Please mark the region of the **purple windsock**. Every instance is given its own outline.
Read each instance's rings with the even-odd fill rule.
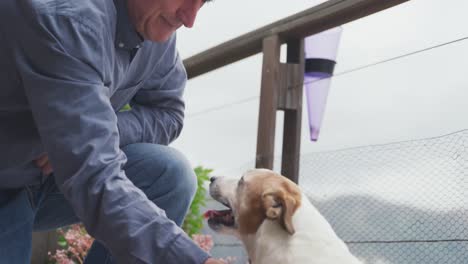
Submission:
[[[317,141],[319,134],[325,108],[331,80],[336,62],[337,51],[342,29],[340,26],[305,38],[305,62],[304,85],[307,101],[307,106],[309,123],[310,137],[311,141]]]

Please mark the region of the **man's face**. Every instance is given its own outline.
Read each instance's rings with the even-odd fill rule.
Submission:
[[[201,6],[208,0],[128,0],[129,15],[136,29],[145,39],[158,42],[165,42],[177,29],[183,25],[188,28],[191,28],[194,24],[197,13]]]

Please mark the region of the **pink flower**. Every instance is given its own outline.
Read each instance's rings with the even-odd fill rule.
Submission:
[[[53,256],[49,251],[49,258],[54,261],[58,264],[75,264],[74,261],[69,258],[67,252],[64,250],[57,250],[55,254]]]
[[[212,237],[209,235],[198,234],[194,234],[193,236],[192,234],[192,238],[197,245],[205,251],[207,252],[211,252],[210,251],[214,245],[214,243]]]
[[[49,259],[57,264],[68,264],[83,263],[85,257],[94,240],[91,236],[89,236],[83,226],[78,224],[70,226],[65,232],[62,228],[58,232],[65,237],[66,245],[63,249],[58,250],[52,255],[49,251]]]

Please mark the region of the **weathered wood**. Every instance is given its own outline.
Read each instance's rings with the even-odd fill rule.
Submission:
[[[264,168],[273,169],[276,117],[277,102],[278,104],[280,60],[280,41],[278,36],[269,36],[263,42],[263,60],[261,84],[261,90],[259,116],[258,126],[257,141],[256,168]]]
[[[304,71],[304,66],[296,63],[280,63],[280,73],[278,103],[278,109],[280,110],[297,109],[300,103],[302,105],[298,100],[300,99],[296,93],[302,93],[302,89],[295,89],[298,87],[302,87],[302,83]]]
[[[292,98],[288,100],[295,102],[294,108],[290,108],[284,109],[283,145],[282,154],[282,162],[281,173],[298,184],[300,159],[300,152],[302,113],[302,99],[303,91],[302,87],[304,76],[304,42],[302,38],[301,39],[291,40],[287,43],[287,63],[295,65],[294,71],[289,72],[289,84],[287,87],[288,92],[287,95]]]
[[[320,32],[361,18],[408,1],[408,0],[330,0],[321,4],[283,19],[261,28],[250,32],[212,48],[184,60],[184,64],[187,70],[188,77],[192,78],[256,54],[262,51],[263,39],[276,35],[280,37],[280,44],[284,44],[289,40],[300,39]]]
[[[51,231],[39,232],[34,232],[32,237],[32,241],[31,264],[41,264],[48,263],[48,252],[55,253],[55,251],[58,247],[57,240],[58,242],[58,235],[55,229]]]

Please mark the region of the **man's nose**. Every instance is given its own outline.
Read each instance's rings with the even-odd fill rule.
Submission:
[[[195,22],[197,14],[199,10],[203,4],[203,0],[196,0],[194,1],[190,0],[188,1],[184,1],[186,2],[178,11],[177,17],[178,15],[178,17],[185,27],[190,28],[192,28]]]

